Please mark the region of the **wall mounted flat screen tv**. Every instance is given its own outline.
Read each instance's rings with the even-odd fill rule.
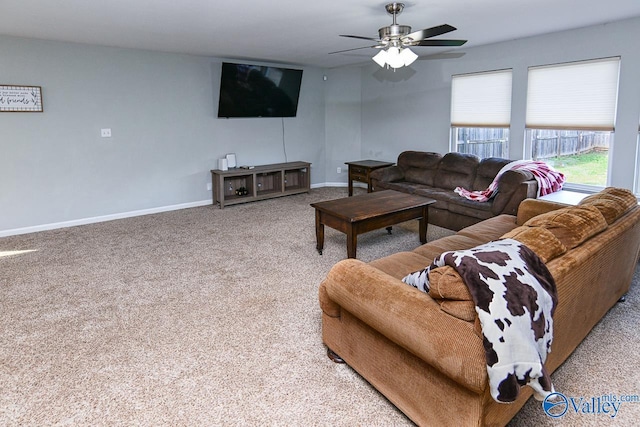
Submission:
[[[222,66],[218,116],[220,118],[275,117],[296,117],[297,109],[302,76],[302,70],[282,68],[278,67],[230,63],[224,62]]]

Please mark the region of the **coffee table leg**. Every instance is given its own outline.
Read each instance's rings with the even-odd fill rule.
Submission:
[[[422,244],[427,243],[427,238],[426,236],[428,220],[428,207],[424,206],[422,216],[419,220],[419,235],[420,241]]]
[[[316,235],[317,243],[316,247],[320,255],[322,255],[323,248],[324,242],[324,225],[321,221],[321,215],[320,211],[316,210]]]
[[[352,224],[348,224],[347,229],[347,254],[348,258],[356,258],[357,235],[357,233]]]

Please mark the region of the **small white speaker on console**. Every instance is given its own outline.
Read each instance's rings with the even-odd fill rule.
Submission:
[[[222,159],[218,159],[218,169],[223,171],[227,171],[228,169],[228,160],[225,158],[220,158]]]
[[[236,154],[234,153],[230,153],[226,155],[226,159],[228,164],[228,168],[235,168],[237,165],[236,158]]]

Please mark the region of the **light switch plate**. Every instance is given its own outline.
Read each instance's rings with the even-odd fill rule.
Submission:
[[[111,129],[109,128],[104,128],[102,129],[101,130],[101,137],[105,138],[109,138],[112,136],[111,133]]]

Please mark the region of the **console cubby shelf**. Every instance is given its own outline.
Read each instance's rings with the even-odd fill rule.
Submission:
[[[211,170],[212,180],[213,204],[219,204],[221,209],[227,205],[242,203],[307,192],[310,188],[310,163],[299,161],[256,166],[252,169],[234,168],[224,171],[216,169]],[[247,195],[238,195],[237,190],[245,188]]]

